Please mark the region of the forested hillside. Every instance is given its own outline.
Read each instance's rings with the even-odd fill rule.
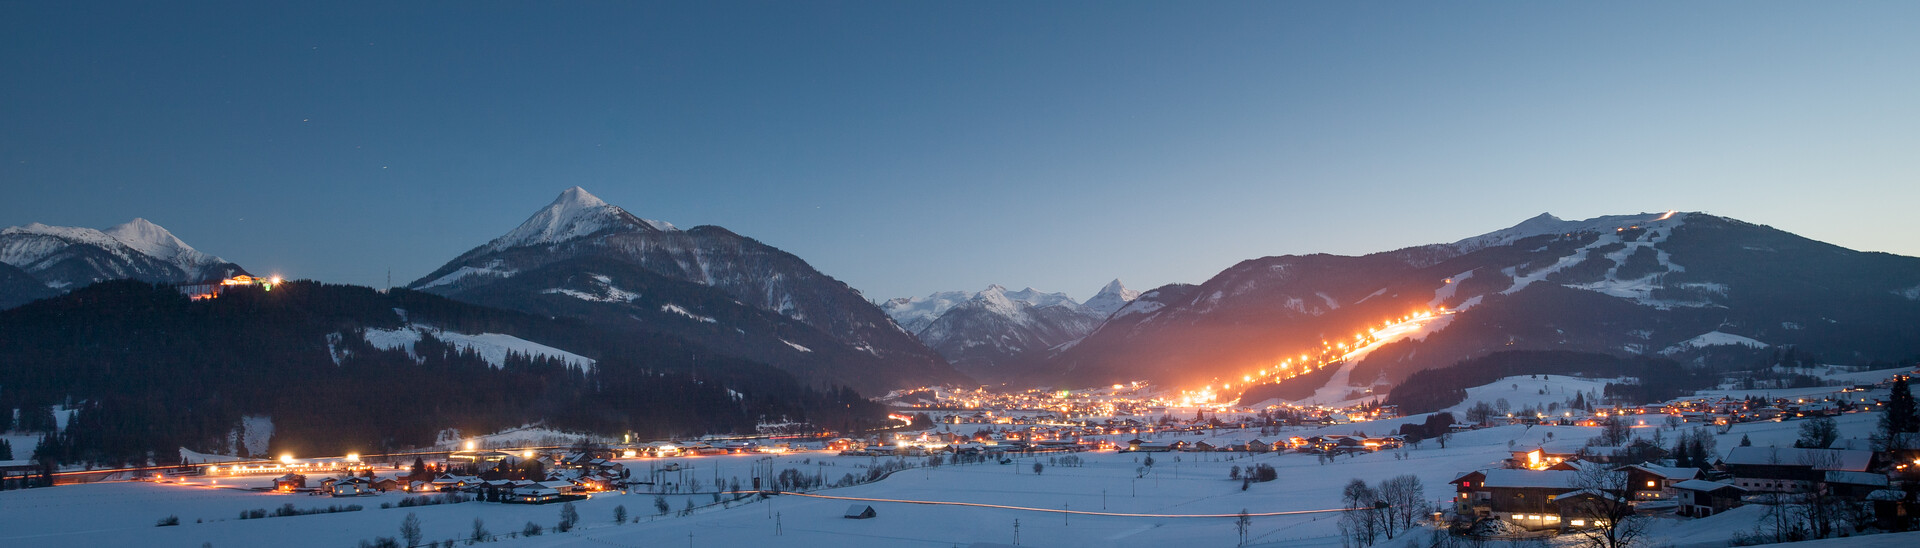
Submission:
[[[39,428],[55,406],[72,415],[65,433],[51,438],[50,456],[64,462],[168,462],[177,458],[177,448],[225,452],[246,416],[272,420],[271,453],[326,454],[379,451],[431,444],[443,428],[482,433],[536,422],[560,429],[652,437],[752,430],[759,421],[806,421],[835,430],[853,430],[884,421],[884,411],[848,389],[817,389],[801,385],[788,374],[759,363],[706,354],[672,337],[628,333],[612,336],[582,321],[542,317],[462,303],[421,292],[293,282],[266,291],[246,286],[209,301],[190,301],[169,286],[114,280],[0,314],[0,409],[22,408],[22,426]],[[492,360],[434,334],[501,334],[591,358],[590,368],[555,357],[513,353]],[[401,348],[371,344],[368,333],[419,333],[417,342]]]

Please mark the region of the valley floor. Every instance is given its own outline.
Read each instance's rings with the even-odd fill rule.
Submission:
[[[870,502],[878,516],[864,521],[841,517],[853,501],[785,496],[723,508],[712,504],[713,477],[750,484],[754,469],[794,469],[832,481],[846,474],[862,475],[877,459],[802,452],[781,456],[750,455],[623,461],[639,475],[666,462],[680,462],[687,470],[664,474],[680,484],[699,478],[703,492],[663,495],[672,512],[656,517],[655,494],[601,493],[577,503],[582,525],[570,533],[552,533],[561,505],[528,506],[478,502],[389,509],[378,508],[382,502],[398,502],[405,494],[350,498],[280,494],[238,489],[265,485],[270,478],[224,479],[218,488],[202,479],[192,485],[122,482],[0,492],[0,546],[210,546],[345,547],[378,537],[395,537],[406,514],[418,515],[426,541],[467,539],[477,518],[492,533],[519,532],[530,521],[550,530],[542,536],[502,539],[488,546],[731,546],[963,546],[978,543],[1014,544],[1016,519],[1020,546],[1235,546],[1239,540],[1233,518],[1134,517],[1074,515],[1002,508]],[[1138,477],[1143,453],[1082,452],[1083,467],[1047,464],[1059,455],[1021,458],[1013,465],[976,464],[907,469],[871,484],[817,491],[822,495],[1165,515],[1294,512],[1335,508],[1342,485],[1355,477],[1372,483],[1402,473],[1420,477],[1428,500],[1445,503],[1457,474],[1498,465],[1514,445],[1591,438],[1597,428],[1504,426],[1456,434],[1445,450],[1430,441],[1418,448],[1339,458],[1326,465],[1307,454],[1153,453],[1156,464],[1144,478]],[[1754,530],[1759,514],[1748,510],[1701,520],[1658,518],[1646,546],[1723,546],[1735,533]],[[1340,546],[1333,512],[1252,518],[1250,544],[1269,546]],[[1757,445],[1791,445],[1798,423],[1743,423],[1718,438],[1722,453],[1747,436]],[[240,511],[290,504],[302,509],[355,503],[366,508],[356,512],[239,520]],[[1240,482],[1228,479],[1229,467],[1268,463],[1279,469],[1279,479],[1242,491]],[[1362,431],[1383,435],[1397,420],[1287,432],[1289,436]],[[1873,425],[1874,415],[1855,414],[1838,419],[1844,437],[1865,437]],[[1259,438],[1256,429],[1186,440]],[[619,505],[641,521],[615,525],[612,516]],[[178,515],[180,526],[155,528],[156,519]],[[690,501],[700,507],[689,516],[675,517]],[[1036,460],[1045,466],[1039,475],[1031,469]],[[1382,546],[1404,546],[1399,538]]]

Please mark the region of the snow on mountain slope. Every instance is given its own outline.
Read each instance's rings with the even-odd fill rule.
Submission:
[[[466,252],[408,285],[413,288],[462,300],[536,313],[611,321],[627,329],[701,341],[720,354],[760,361],[814,380],[870,390],[964,381],[940,356],[915,339],[854,288],[815,269],[800,257],[718,226],[704,225],[682,230],[667,223],[641,219],[574,186],[503,235]],[[732,304],[778,315],[799,325],[778,328],[751,313],[715,313],[724,307],[712,292],[723,293]],[[657,317],[662,311],[696,321],[628,323],[641,317]],[[583,279],[598,274],[612,275],[623,282],[617,289]],[[775,334],[811,348],[811,353],[790,352]],[[817,332],[825,337],[807,336],[790,328]],[[642,309],[619,313],[616,308],[631,305]],[[563,304],[547,299],[559,295],[572,303]],[[648,293],[643,298],[625,299],[636,293]],[[687,314],[661,307],[672,304]]]
[[[1747,337],[1716,331],[1712,331],[1681,342],[1660,352],[1664,354],[1673,354],[1687,349],[1711,346],[1727,346],[1736,345],[1757,348],[1766,348],[1771,346],[1763,342]]]
[[[113,252],[120,252],[127,245],[101,231],[92,228],[51,226],[38,223],[31,223],[24,226],[10,227],[0,231],[0,236],[16,236],[6,240],[4,246],[0,246],[0,261],[26,270],[39,261],[69,246],[77,244],[89,245]],[[23,236],[39,236],[43,238],[28,239]]]
[[[158,259],[169,262],[189,274],[208,279],[223,277],[222,273],[209,271],[229,262],[219,257],[206,254],[193,248],[164,228],[143,218],[136,218],[131,221],[108,229],[104,233],[133,249]]]
[[[961,291],[935,292],[927,297],[913,298],[895,298],[881,304],[881,308],[904,330],[910,333],[917,333],[951,308],[972,298],[973,294]]]
[[[487,248],[495,252],[515,247],[558,243],[612,229],[636,229],[658,231],[678,231],[674,226],[666,222],[642,219],[616,206],[610,205],[577,186],[570,188],[518,227],[488,244]]]
[[[419,286],[418,289],[425,289],[454,284],[470,276],[493,277],[510,277],[516,272],[512,270],[492,267],[481,267],[463,266],[456,270]],[[494,266],[498,266],[499,262],[495,261]]]
[[[1590,219],[1570,221],[1561,219],[1548,213],[1543,213],[1506,229],[1463,239],[1448,245],[1463,254],[1485,248],[1503,246],[1530,237],[1549,234],[1568,234],[1580,232],[1606,232],[1637,225],[1650,228],[1668,221],[1678,224],[1678,218],[1685,216],[1672,211],[1664,213],[1644,213],[1633,215],[1619,215],[1595,217]]]
[[[412,325],[402,329],[393,330],[370,328],[365,331],[364,338],[372,346],[388,350],[403,350],[417,360],[421,358],[415,353],[415,344],[421,341],[423,332],[430,335],[454,347],[474,351],[494,367],[503,367],[508,353],[515,353],[540,358],[557,358],[584,371],[591,371],[595,364],[594,360],[569,352],[508,335],[492,333],[470,334],[439,330],[423,325]]]
[[[598,288],[597,292],[590,292],[578,290],[561,288],[554,288],[543,290],[542,293],[549,294],[562,294],[583,300],[598,302],[630,302],[640,297],[639,293],[625,290],[616,286],[608,276],[595,274],[591,276]]]
[[[109,279],[132,279],[157,283],[186,283],[243,273],[242,269],[220,258],[197,251],[164,229],[144,219],[136,219],[105,231],[81,227],[61,227],[35,223],[0,230],[0,262],[19,270],[0,278],[11,287],[0,287],[0,295],[34,293],[16,285],[35,283],[57,292],[75,289]]]
[[[1104,318],[1111,315],[1139,297],[1141,292],[1127,288],[1120,279],[1115,279],[1105,286],[1095,295],[1081,305],[1086,308],[1094,314]]]
[[[1049,293],[1030,288],[1012,292],[997,284],[975,293],[941,292],[922,298],[903,298],[889,301],[882,306],[897,323],[962,371],[983,379],[1000,377],[1002,367],[1030,353],[1068,344],[1090,332],[1112,312],[1103,308],[1122,305],[1136,296],[1117,281],[1107,285],[1098,298],[1103,309],[1091,308],[1075,301],[1063,293]]]

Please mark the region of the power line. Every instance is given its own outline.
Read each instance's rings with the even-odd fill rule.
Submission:
[[[1160,514],[1105,512],[1101,511],[1076,511],[1068,509],[1055,509],[979,503],[872,498],[835,496],[793,492],[786,492],[780,494],[804,497],[839,500],[929,505],[960,506],[1085,515],[1120,517],[1176,518],[1238,518],[1242,516],[1263,517],[1341,512],[1344,508],[1255,513],[1207,514]]]

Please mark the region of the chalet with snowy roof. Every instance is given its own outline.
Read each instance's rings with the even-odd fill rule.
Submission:
[[[562,494],[559,490],[539,483],[530,483],[516,486],[506,492],[501,498],[500,502],[528,504],[542,504],[559,500]]]
[[[1884,474],[1871,472],[1827,471],[1824,475],[1822,482],[1830,494],[1852,500],[1865,500],[1867,496],[1873,492],[1889,488],[1891,483],[1888,476]]]
[[[306,476],[295,473],[289,473],[274,479],[274,490],[282,492],[292,492],[307,487],[307,480]]]
[[[1455,508],[1458,515],[1504,520],[1529,529],[1559,528],[1563,526],[1559,506],[1555,503],[1559,497],[1578,490],[1577,483],[1579,472],[1569,471],[1490,469],[1465,474],[1449,482],[1456,485]]]
[[[1673,486],[1679,482],[1701,478],[1702,474],[1699,469],[1688,467],[1672,467],[1649,464],[1639,464],[1614,468],[1613,471],[1627,474],[1627,484],[1631,490],[1635,501],[1672,500],[1677,494]]]
[[[357,476],[335,481],[331,486],[331,495],[337,497],[370,495],[375,493],[373,481],[366,478]]]
[[[1682,516],[1699,518],[1712,516],[1742,505],[1742,497],[1747,494],[1747,490],[1731,484],[1695,479],[1689,479],[1673,483],[1674,499],[1678,504],[1676,513]]]
[[[1128,442],[1128,451],[1135,452],[1165,452],[1174,450],[1173,444],[1162,442],[1151,442],[1139,439],[1133,439]],[[1182,442],[1173,442],[1176,443],[1184,443]]]
[[[1719,462],[1719,466],[1733,477],[1733,484],[1753,492],[1803,492],[1824,481],[1827,471],[1864,472],[1872,469],[1877,460],[1874,452],[1861,450],[1748,447],[1735,447]]]

